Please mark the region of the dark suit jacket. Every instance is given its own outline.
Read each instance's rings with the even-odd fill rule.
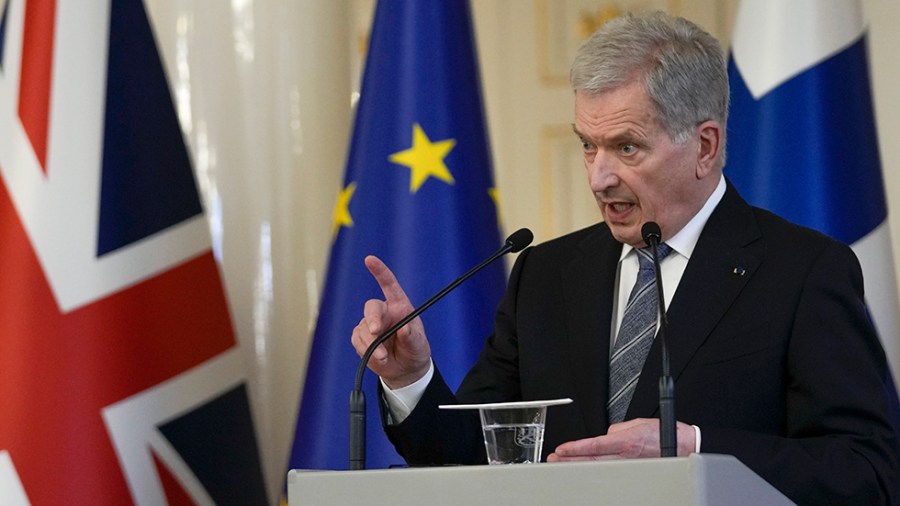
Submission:
[[[701,427],[703,452],[732,454],[792,499],[801,503],[826,504],[840,503],[869,504],[897,501],[899,445],[889,417],[886,359],[864,308],[862,275],[857,259],[847,246],[762,210],[750,207],[730,185],[704,228],[667,313],[672,374],[675,379],[677,420]],[[495,331],[455,396],[437,373],[413,413],[402,424],[386,427],[389,437],[411,465],[486,462],[477,412],[438,411],[437,404],[573,398],[574,404],[549,408],[543,456],[564,442],[607,433],[608,360],[616,267],[622,247],[602,223],[521,252],[511,273],[508,289],[496,315]],[[658,416],[659,342],[654,342],[625,419]]]

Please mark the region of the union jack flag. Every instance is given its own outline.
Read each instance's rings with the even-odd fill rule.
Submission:
[[[0,39],[0,504],[264,504],[267,500],[248,397],[245,363],[231,324],[228,304],[211,246],[210,233],[152,28],[141,0],[1,0]]]

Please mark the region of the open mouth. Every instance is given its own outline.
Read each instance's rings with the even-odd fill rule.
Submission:
[[[613,203],[608,205],[612,210],[618,213],[626,212],[627,211],[634,207],[634,204],[628,203]]]
[[[606,219],[616,221],[624,219],[637,207],[636,204],[627,202],[613,202],[606,204]]]

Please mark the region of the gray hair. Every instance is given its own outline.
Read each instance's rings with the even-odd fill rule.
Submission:
[[[590,37],[578,50],[570,71],[570,79],[573,90],[592,95],[604,93],[638,80],[642,82],[657,110],[659,121],[673,142],[680,144],[686,141],[699,123],[709,120],[717,121],[723,128],[723,146],[719,163],[724,166],[725,153],[724,145],[729,103],[729,87],[725,55],[717,40],[695,24],[683,18],[675,18],[660,11],[644,15],[625,14],[608,22]]]

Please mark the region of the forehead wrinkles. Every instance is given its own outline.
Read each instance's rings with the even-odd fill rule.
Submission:
[[[649,136],[656,123],[652,114],[648,111],[637,108],[624,108],[610,112],[598,111],[594,108],[580,108],[576,115],[575,128],[580,135],[598,139],[603,138],[612,138],[630,135],[644,138]]]
[[[587,95],[576,91],[575,110],[576,129],[581,129],[582,134],[600,137],[624,134],[630,131],[643,137],[649,136],[658,125],[654,108],[646,94],[638,84],[632,84],[609,92],[596,95]]]

